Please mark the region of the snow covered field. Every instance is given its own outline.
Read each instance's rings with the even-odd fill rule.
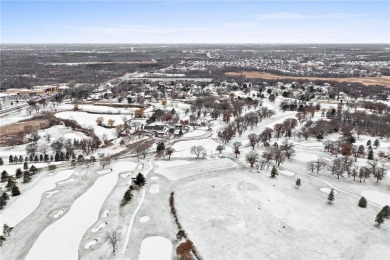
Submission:
[[[11,226],[15,226],[18,224],[36,209],[41,201],[42,195],[45,192],[51,190],[55,188],[57,183],[70,177],[74,172],[74,170],[63,170],[58,172],[54,175],[45,177],[41,180],[35,185],[17,198],[14,203],[4,209],[0,215],[0,225],[3,226],[4,222]]]
[[[98,178],[94,184],[80,197],[74,202],[70,210],[56,222],[51,225],[42,232],[27,256],[27,259],[77,259],[79,245],[82,238],[87,229],[98,220],[99,212],[104,201],[116,184],[118,179],[118,174],[124,170],[124,167],[130,167],[135,165],[124,162],[119,162],[112,165],[113,171]]]

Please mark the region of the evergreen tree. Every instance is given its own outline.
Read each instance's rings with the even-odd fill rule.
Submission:
[[[146,180],[144,176],[140,173],[137,173],[139,174],[135,177],[137,178],[131,178],[133,179],[133,183],[138,186],[141,187],[145,185],[146,184]]]
[[[13,159],[13,161],[15,164],[18,163],[18,157],[15,155]]]
[[[15,184],[12,189],[12,196],[17,196],[21,194],[19,189]]]
[[[369,160],[373,160],[374,158],[373,150],[372,149],[370,150],[369,151],[367,159]]]
[[[40,161],[42,162],[44,159],[43,155],[41,154],[40,153],[39,160]]]
[[[381,211],[383,213],[384,217],[389,217],[390,215],[390,206],[388,205],[387,205],[383,207]]]
[[[366,201],[365,197],[361,197],[358,203],[358,206],[364,208],[366,208],[367,204],[367,199]]]
[[[376,221],[379,227],[384,221],[384,215],[382,211],[378,213],[375,219],[375,223]]]
[[[49,161],[49,157],[48,154],[45,154],[44,156],[44,160],[45,162]]]
[[[72,159],[75,160],[76,158],[76,156],[73,152],[72,157]]]
[[[12,164],[13,162],[13,156],[11,154],[9,157],[9,164]]]
[[[25,157],[25,162],[28,162],[28,156]]]
[[[371,146],[371,140],[368,140],[366,144],[366,146]]]
[[[50,161],[53,161],[54,159],[53,155],[50,156]]]
[[[2,209],[6,206],[7,202],[3,197],[2,195],[0,198],[0,209]]]
[[[31,181],[32,178],[30,172],[26,171],[25,171],[23,175],[23,182],[27,183]]]
[[[333,189],[332,189],[329,194],[328,197],[329,204],[330,202],[331,204],[334,200],[334,193]]]
[[[379,149],[378,148],[380,144],[381,144],[378,139],[375,139],[374,144],[375,148]]]
[[[3,170],[2,174],[1,175],[1,182],[5,182],[8,181],[9,176],[7,172],[8,171]]]
[[[28,170],[28,163],[26,162],[24,162],[23,170],[24,168],[24,170]]]
[[[29,161],[32,162],[34,159],[32,153],[29,157]]]
[[[299,188],[301,185],[301,180],[299,177],[296,181],[296,186]]]
[[[274,165],[271,171],[271,176],[272,178],[276,177],[277,174],[278,176],[278,171]]]
[[[16,170],[15,176],[17,179],[21,178],[23,174],[22,170],[19,168]]]
[[[33,165],[32,165],[29,170],[32,174],[36,174],[38,171],[38,169]]]
[[[60,157],[58,153],[56,153],[55,156],[55,160],[56,162],[60,160]]]
[[[8,179],[7,183],[5,187],[7,190],[11,190],[16,184],[16,183],[13,177],[11,176],[9,176]]]
[[[0,165],[1,167],[4,163],[2,158],[0,156]]]
[[[3,198],[6,200],[9,200],[9,197],[7,193],[5,192],[3,192],[1,196]]]
[[[64,161],[65,160],[65,156],[64,152],[61,152],[60,155],[59,159],[60,161]]]
[[[22,155],[20,155],[18,161],[20,162],[18,163],[23,163],[23,159]]]
[[[183,134],[183,132],[181,128],[179,131],[179,136],[182,136]]]
[[[35,155],[34,160],[36,162],[40,161],[39,160],[39,159],[38,155]]]
[[[128,189],[125,193],[123,199],[123,204],[125,204],[131,200],[133,196],[133,194],[132,194],[130,189]]]

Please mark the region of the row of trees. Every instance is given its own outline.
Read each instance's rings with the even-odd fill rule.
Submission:
[[[368,160],[365,166],[360,167],[356,164],[355,164],[351,158],[347,156],[342,156],[344,157],[334,159],[328,162],[321,158],[307,163],[307,167],[309,171],[318,173],[324,169],[328,169],[332,175],[336,175],[338,179],[346,174],[348,178],[353,177],[353,180],[360,179],[360,182],[364,181],[372,176],[376,179],[377,182],[381,181],[387,173],[387,168],[386,164],[382,163],[380,164],[378,160]]]

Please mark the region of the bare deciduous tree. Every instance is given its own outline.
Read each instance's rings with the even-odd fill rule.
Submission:
[[[192,146],[190,152],[192,153],[190,154],[195,154],[197,157],[198,159],[202,154],[206,153],[206,149],[201,145],[194,145],[196,146]]]
[[[118,232],[114,231],[113,231],[109,233],[107,233],[106,237],[109,242],[110,243],[112,247],[113,253],[115,256],[117,245],[120,239],[120,236]]]

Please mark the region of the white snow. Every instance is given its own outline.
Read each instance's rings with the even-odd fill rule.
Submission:
[[[161,163],[164,161],[157,161],[156,164],[160,167],[154,173],[160,174],[171,180],[177,180],[202,174],[206,174],[210,172],[221,171],[237,167],[237,164],[231,160],[227,159],[214,159],[206,160],[200,159],[187,165],[188,161],[185,163],[178,161],[173,161],[170,167],[168,163]],[[187,166],[183,171],[183,165]]]
[[[149,237],[144,239],[141,244],[140,254],[139,256],[139,260],[171,260],[172,245],[171,241],[166,238],[159,236],[152,236],[154,237]]]
[[[87,249],[88,249],[94,245],[98,242],[95,238],[94,240],[90,241],[89,242],[85,244],[84,248]]]
[[[287,176],[293,176],[296,174],[292,172],[287,170],[281,170],[280,173]]]
[[[153,184],[150,189],[149,192],[152,193],[158,193],[159,191],[159,185],[157,184]]]
[[[58,218],[60,216],[64,213],[64,210],[60,210],[55,214],[53,216],[54,218]]]
[[[297,152],[293,158],[298,160],[301,161],[307,162],[311,161],[319,159],[318,158],[318,156],[316,155],[304,152]]]
[[[46,198],[52,197],[53,195],[59,192],[58,188],[57,190],[50,191],[46,192]]]
[[[70,177],[74,172],[74,170],[63,170],[52,176],[45,177],[38,183],[30,189],[20,195],[10,206],[6,207],[0,215],[0,223],[1,227],[5,223],[13,227],[17,225],[35,210],[38,206],[41,200],[42,194],[47,191],[51,190],[55,188],[58,181],[66,179]]]
[[[321,191],[328,194],[332,191],[331,190],[330,188],[327,188],[323,187],[325,188],[320,188]],[[335,190],[333,190],[334,194],[337,194],[337,191]]]
[[[109,209],[108,209],[104,211],[102,215],[103,219],[104,218],[108,217],[108,215],[110,211]]]
[[[26,258],[27,259],[78,259],[78,248],[82,238],[87,229],[94,223],[97,221],[99,211],[105,199],[117,183],[118,174],[107,174],[97,179],[95,183],[82,195],[75,201],[70,209],[65,216],[45,229],[40,235],[33,245]]]
[[[151,180],[154,180],[152,181],[157,180],[160,179],[156,176],[153,176],[152,178],[151,176]]]
[[[91,231],[95,233],[96,232],[100,230],[108,224],[105,222],[104,222],[102,223],[98,226],[92,229]]]
[[[143,222],[142,223],[149,221],[149,216],[143,216],[139,218],[139,222]]]
[[[98,169],[97,174],[101,175],[109,173],[113,170],[111,169],[101,169],[103,170],[99,170]]]
[[[62,185],[74,182],[76,179],[77,178],[70,178],[70,179],[56,183],[59,185]]]
[[[126,178],[133,173],[131,172],[126,172],[128,173],[123,173],[122,172],[121,177]]]
[[[383,192],[372,190],[364,190],[366,191],[362,191],[361,194],[363,196],[368,200],[381,206],[390,205],[390,195]]]

